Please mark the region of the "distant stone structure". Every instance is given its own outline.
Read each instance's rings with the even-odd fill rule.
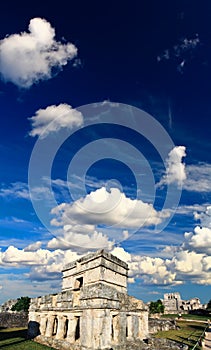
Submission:
[[[15,305],[17,301],[17,299],[11,299],[7,301],[0,306],[0,313],[5,312],[12,312],[11,310],[13,305]]]
[[[164,294],[164,298],[162,301],[165,307],[164,313],[166,314],[187,313],[191,311],[199,309],[203,309],[204,307],[201,303],[199,298],[193,298],[189,300],[182,300],[181,297],[180,293],[176,292],[174,293],[166,293]]]
[[[28,331],[29,337],[34,338],[36,341],[61,350],[65,349],[72,350],[99,350],[104,349],[121,350],[126,349],[128,342],[147,338],[148,334],[148,310],[146,306],[142,301],[127,295],[127,288],[128,266],[127,264],[111,254],[101,250],[95,253],[89,254],[65,266],[63,270],[63,277],[62,292],[55,295],[52,294],[32,299],[29,311],[29,322]]]

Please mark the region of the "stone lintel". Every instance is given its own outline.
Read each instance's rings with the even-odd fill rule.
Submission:
[[[109,261],[126,269],[127,270],[129,270],[128,265],[128,264],[124,262],[115,256],[110,253],[108,253],[103,250],[99,250],[95,253],[91,253],[75,261],[69,263],[63,268],[62,272],[66,271],[77,266],[77,263],[79,263],[82,265],[87,263],[97,258],[102,257]]]

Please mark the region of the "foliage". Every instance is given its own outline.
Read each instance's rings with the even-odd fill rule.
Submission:
[[[151,314],[160,313],[164,313],[164,308],[165,308],[161,300],[158,300],[154,302],[153,301],[150,303],[149,310]]]
[[[24,297],[18,298],[16,304],[13,305],[11,309],[13,311],[23,311],[27,312],[29,308],[30,302],[30,298],[26,296],[27,297]]]
[[[210,313],[211,311],[211,299],[210,299],[207,305],[207,309]]]

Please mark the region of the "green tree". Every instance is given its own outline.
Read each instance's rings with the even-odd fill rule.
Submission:
[[[152,301],[149,306],[149,310],[151,314],[160,313],[164,313],[164,308],[165,308],[161,300],[158,300],[154,302]]]
[[[13,311],[23,311],[27,312],[29,308],[30,302],[30,298],[26,296],[27,297],[24,297],[18,298],[16,304],[13,305],[11,309]]]
[[[211,299],[210,299],[207,305],[207,309],[210,313],[211,311]]]

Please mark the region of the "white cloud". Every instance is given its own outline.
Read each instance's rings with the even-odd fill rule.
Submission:
[[[30,244],[26,247],[24,249],[25,252],[32,252],[36,251],[41,248],[42,244],[42,243],[41,241],[37,241],[37,242]]]
[[[182,38],[177,45],[176,43],[172,48],[166,49],[161,54],[157,56],[157,60],[158,62],[170,60],[175,61],[176,63],[177,70],[181,73],[183,73],[184,69],[184,68],[189,62],[193,60],[194,56],[193,52],[199,47],[200,43],[200,39],[197,33],[195,36],[191,38]]]
[[[170,184],[174,183],[178,185],[178,186],[182,186],[186,178],[185,165],[182,161],[182,160],[186,155],[185,150],[186,152],[186,150],[185,146],[175,146],[169,153],[168,157],[166,161],[166,173],[161,180],[157,185],[157,186],[161,186],[164,184]]]
[[[186,166],[186,169],[187,177],[184,183],[183,188],[188,191],[199,192],[210,192],[211,190],[211,164],[207,163],[201,163],[203,164],[191,165]]]
[[[48,134],[58,132],[62,128],[67,128],[72,129],[74,125],[77,126],[81,126],[83,123],[83,117],[81,113],[67,104],[59,104],[58,106],[54,105],[49,106],[45,109],[39,109],[33,117],[29,118],[32,125],[32,129],[30,133],[29,132],[30,136],[40,136],[40,138],[45,138]]]
[[[187,249],[191,249],[197,252],[202,253],[209,255],[211,254],[211,206],[208,206],[205,212],[200,213],[200,214],[195,212],[193,217],[197,220],[200,220],[200,226],[198,225],[194,228],[193,232],[186,232],[185,235],[186,241],[183,246]]]
[[[22,182],[14,182],[16,183],[12,183],[9,187],[2,187],[0,190],[0,197],[4,197],[11,198],[9,197],[15,198],[30,199],[30,197],[27,184]]]
[[[51,78],[53,75],[53,70],[57,69],[57,71],[67,64],[69,60],[73,59],[77,54],[77,49],[72,43],[63,44],[55,40],[55,31],[45,19],[39,18],[34,18],[30,20],[29,28],[29,32],[23,32],[19,34],[14,34],[6,37],[0,41],[0,72],[3,80],[7,82],[11,82],[19,87],[28,88],[39,81]]]
[[[198,252],[202,252],[207,254],[211,254],[211,229],[206,227],[202,227],[196,226],[194,229],[194,233],[185,233],[185,237],[189,240],[188,241],[185,246],[186,246],[191,249],[193,249]]]
[[[194,213],[194,216],[195,220],[200,220],[202,226],[204,226],[208,228],[211,228],[211,206],[209,205],[204,212],[199,213],[197,212]]]
[[[112,254],[121,260],[127,263],[131,261],[131,255],[127,252],[121,247],[115,247],[111,252]]]
[[[39,265],[46,264],[49,260],[49,259],[55,254],[51,252],[46,250],[40,249],[34,252],[22,250],[17,248],[13,246],[9,246],[7,250],[1,254],[2,263],[9,264],[13,266],[24,265]]]
[[[204,256],[204,254],[199,254],[193,251],[184,250],[180,250],[182,251],[177,252],[175,256],[172,260],[174,267],[176,271],[182,274],[182,273],[186,275],[197,275],[202,272],[202,268],[201,263]]]
[[[88,250],[92,250],[105,249],[110,250],[115,242],[109,240],[107,236],[95,230],[88,230],[85,232],[75,229],[75,227],[67,224],[64,228],[63,234],[58,238],[54,238],[48,242],[47,247],[51,249],[69,249],[69,248],[78,250],[76,251],[82,253]]]
[[[131,263],[129,263],[129,275],[136,278],[137,279],[141,279],[146,284],[158,284],[162,285],[175,284],[181,283],[182,282],[176,280],[176,273],[169,268],[168,265],[164,259],[159,258],[155,258],[144,256],[137,256],[135,255],[131,257]]]
[[[190,215],[192,216],[194,211],[194,213],[197,211],[203,212],[207,206],[206,202],[205,204],[201,204],[185,205],[180,205],[177,207],[176,214],[186,215]]]
[[[157,212],[152,205],[136,199],[134,200],[127,197],[117,188],[112,188],[108,192],[105,187],[104,187],[92,192],[85,197],[79,199],[73,203],[63,203],[53,209],[51,213],[56,216],[51,223],[56,226],[74,225],[79,223],[84,224],[97,225],[101,224],[110,225],[116,225],[117,227],[130,228],[138,228],[142,226],[147,226],[159,224],[163,220],[161,219],[169,214],[167,213]]]
[[[2,267],[6,267],[10,266],[18,268],[25,267],[30,267],[29,277],[33,275],[37,280],[41,280],[44,274],[47,280],[48,279],[47,275],[49,274],[49,279],[54,279],[59,277],[61,273],[63,266],[69,262],[76,260],[81,256],[76,253],[70,250],[66,251],[59,249],[52,251],[45,249],[31,250],[19,249],[13,246],[9,246],[5,252],[0,252],[0,263]],[[39,242],[35,242],[34,246],[38,243],[39,246]]]

